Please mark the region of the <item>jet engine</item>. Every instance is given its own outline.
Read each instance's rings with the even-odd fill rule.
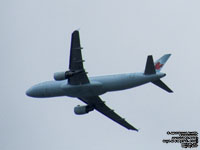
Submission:
[[[89,113],[89,112],[94,110],[94,107],[88,105],[84,106],[77,105],[79,106],[74,107],[74,112],[76,115],[80,115],[84,114]]]
[[[54,79],[57,81],[63,80],[67,79],[75,74],[76,74],[76,72],[68,71],[64,72],[58,72],[54,73]]]
[[[57,81],[68,79],[70,77],[76,74],[82,73],[84,70],[72,71],[68,70],[70,71],[62,72],[58,72],[54,73],[54,79]]]

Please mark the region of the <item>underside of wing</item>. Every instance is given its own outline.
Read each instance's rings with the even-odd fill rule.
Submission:
[[[94,109],[95,109],[109,118],[126,128],[130,130],[134,130],[138,131],[138,129],[137,129],[130,124],[123,118],[121,117],[106,105],[105,104],[100,98],[99,96],[93,96],[95,97],[80,98],[78,98],[87,104],[94,107]]]
[[[69,84],[76,85],[84,84],[89,83],[89,78],[88,80],[87,74],[83,66],[83,62],[81,50],[82,49],[80,44],[79,31],[74,31],[72,34],[71,41],[70,58],[69,66],[69,70],[72,72],[75,72],[75,74],[69,78]]]

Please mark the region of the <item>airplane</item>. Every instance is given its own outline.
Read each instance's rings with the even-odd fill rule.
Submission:
[[[174,92],[166,85],[160,79],[167,75],[160,72],[166,62],[171,55],[172,54],[166,54],[156,61],[154,63],[152,55],[147,56],[146,66],[144,72],[138,73],[133,73],[110,75],[92,77],[88,77],[83,65],[82,52],[81,53],[82,48],[80,42],[79,31],[75,30],[72,34],[71,39],[71,44],[69,66],[69,71],[58,72],[54,73],[54,80],[41,83],[35,85],[30,88],[26,91],[26,95],[32,97],[39,98],[43,98],[63,96],[73,97],[77,98],[87,105],[79,106],[74,107],[74,113],[77,115],[87,114],[91,111],[96,110],[111,119],[117,123],[130,130],[138,131],[138,129],[128,123],[125,119],[121,117],[106,105],[105,103],[99,96],[107,92],[123,90],[136,87],[150,82],[170,93]]]

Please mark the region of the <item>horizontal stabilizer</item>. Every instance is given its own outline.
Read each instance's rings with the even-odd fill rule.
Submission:
[[[146,66],[145,69],[144,74],[146,75],[155,74],[156,73],[155,69],[152,55],[149,55],[147,58]]]
[[[158,80],[151,82],[156,85],[166,91],[170,93],[174,93],[173,92],[166,84],[165,86],[165,82],[164,84],[161,80]]]

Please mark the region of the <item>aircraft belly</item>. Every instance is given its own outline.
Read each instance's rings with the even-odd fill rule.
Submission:
[[[121,74],[123,75],[119,75],[103,76],[91,79],[94,80],[95,80],[102,83],[103,87],[106,91],[112,91],[121,90],[133,87],[135,84],[135,82],[133,78],[134,78],[133,76],[128,74],[129,75],[127,75]]]
[[[104,76],[93,78],[91,79],[102,83],[103,87],[107,92],[112,91],[124,90],[127,89],[139,86],[140,85],[147,83],[151,81],[155,78],[155,79],[159,78],[155,75],[151,76],[152,75],[147,76],[142,73],[138,73],[134,74],[122,74],[116,75]]]
[[[101,83],[94,82],[92,83],[80,85],[72,85],[66,84],[68,85],[62,85],[61,87],[63,91],[64,91],[66,96],[75,97],[87,97],[100,95],[105,93],[106,92],[103,88]]]
[[[61,84],[56,84],[58,85],[50,86],[46,87],[45,92],[46,98],[47,96],[50,97],[55,97],[59,96],[63,96],[66,94],[64,92],[60,87]]]
[[[114,82],[109,83],[105,83],[104,86],[107,91],[113,91],[122,90],[134,87],[139,85],[139,82],[137,81],[125,79],[123,80],[117,80]]]
[[[142,73],[138,74],[128,74],[114,75],[106,76],[94,77],[90,78],[90,83],[86,84],[76,85],[72,85],[68,84],[67,80],[61,81],[50,81],[42,83],[36,85],[31,88],[32,97],[52,97],[61,96],[80,97],[84,97],[97,96],[105,93],[111,91],[115,91],[122,90],[135,87],[152,81],[156,80],[161,77],[157,75],[145,75]]]

